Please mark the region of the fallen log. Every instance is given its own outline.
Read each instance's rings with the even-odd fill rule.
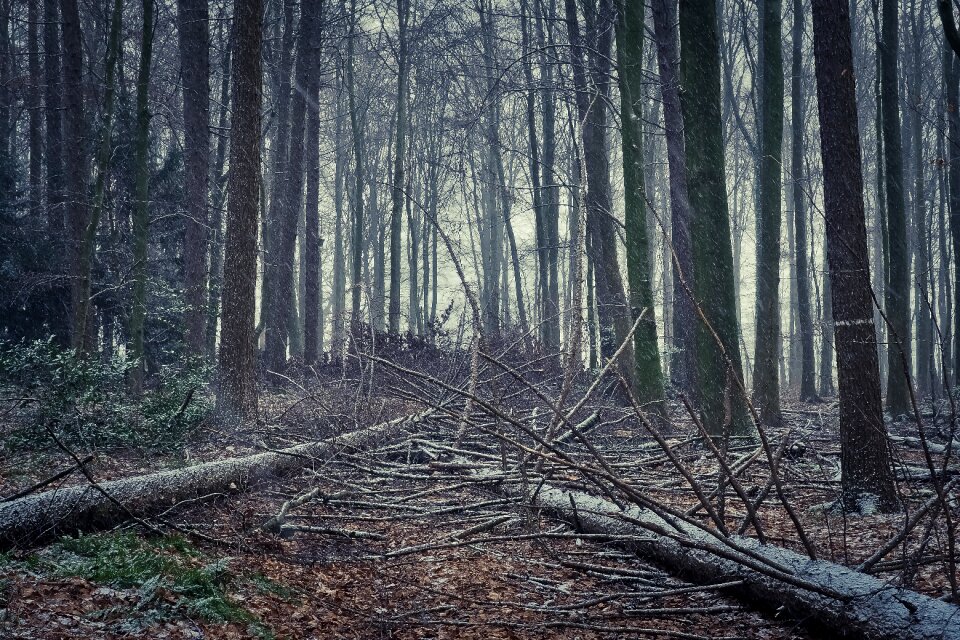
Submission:
[[[332,457],[345,450],[365,449],[399,435],[406,427],[410,427],[429,417],[432,412],[425,412],[350,432],[329,439],[248,456],[217,461],[125,479],[52,490],[0,504],[0,549],[33,545],[47,541],[60,535],[101,530],[172,506],[186,500],[200,500],[235,491],[265,478],[285,475]]]
[[[681,522],[668,522],[648,509],[633,507],[622,510],[611,502],[583,492],[562,489],[545,484],[533,495],[532,504],[567,522],[584,533],[632,537],[620,545],[659,564],[681,578],[702,584],[734,580],[743,581],[734,591],[751,603],[774,609],[784,608],[792,615],[827,631],[830,637],[852,637],[876,640],[960,640],[960,608],[910,590],[899,588],[855,570],[822,560],[811,560],[805,556],[776,546],[762,545],[751,537],[731,536],[735,545],[751,552],[753,558],[723,543],[697,527]],[[756,556],[789,571],[789,575],[777,576],[778,571],[765,571],[765,564],[757,567]],[[520,495],[520,485],[501,485],[503,492],[515,497]]]

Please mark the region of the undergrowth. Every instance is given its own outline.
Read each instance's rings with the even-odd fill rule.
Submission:
[[[127,391],[127,375],[134,363],[119,356],[106,360],[80,356],[55,344],[51,339],[0,345],[0,385],[11,395],[19,397],[19,419],[4,437],[4,446],[11,451],[33,450],[54,445],[48,431],[53,431],[66,445],[85,449],[136,448],[148,451],[165,452],[180,448],[210,410],[210,403],[203,391],[210,377],[210,368],[197,362],[188,362],[178,367],[164,367],[150,378],[146,389],[137,397]]]
[[[185,539],[175,536],[143,539],[131,533],[113,533],[64,538],[57,543],[22,560],[23,568],[39,574],[63,577],[80,577],[99,585],[133,592],[135,604],[110,608],[88,614],[95,617],[114,620],[128,633],[144,629],[154,622],[186,617],[197,618],[216,623],[235,623],[246,625],[249,633],[262,638],[272,638],[272,632],[251,613],[230,599],[227,589],[241,580],[228,569],[229,558],[207,563],[202,554]],[[258,581],[250,580],[255,587],[263,588]]]

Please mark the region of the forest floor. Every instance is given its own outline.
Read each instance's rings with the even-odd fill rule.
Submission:
[[[618,548],[615,541],[581,533],[463,476],[456,459],[431,445],[432,433],[413,440],[362,453],[344,454],[324,465],[201,504],[181,505],[164,517],[168,536],[146,535],[133,526],[0,555],[0,638],[599,638],[603,637],[788,639],[822,637],[782,611],[760,610],[730,594],[737,584],[692,585]],[[203,426],[177,451],[151,456],[135,449],[98,450],[89,468],[97,480],[119,478],[313,440],[418,410],[413,403],[382,392],[358,398],[356,383],[342,376],[269,393],[261,399],[266,425],[229,433]],[[769,434],[774,443],[786,442],[782,472],[788,496],[820,557],[855,566],[901,528],[905,513],[849,516],[828,507],[837,494],[838,445],[836,403],[803,404],[785,399],[785,425]],[[636,422],[607,401],[598,403],[605,420],[589,436],[623,474],[665,503],[683,509],[697,506],[693,494]],[[939,598],[948,591],[942,564],[918,554],[919,562],[898,561],[945,534],[936,530],[909,539],[904,549],[877,566],[879,576]],[[31,452],[5,450],[0,461],[0,495],[9,496],[71,464],[63,452],[49,448]],[[676,405],[667,442],[701,479],[716,475],[715,465]],[[769,542],[802,551],[794,526],[771,495],[760,512]],[[315,488],[313,499],[291,510],[286,522],[301,529],[278,536],[259,529],[287,500]],[[931,496],[929,477],[900,482],[900,490],[911,509]],[[922,452],[897,445],[898,469],[924,468]],[[761,487],[767,477],[759,466],[740,477],[744,486]],[[736,530],[745,512],[730,500],[722,516]],[[890,431],[915,436],[917,426],[898,422]],[[87,482],[75,472],[53,487]]]

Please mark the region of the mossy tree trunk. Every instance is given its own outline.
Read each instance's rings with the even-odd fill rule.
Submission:
[[[650,234],[647,228],[644,148],[640,113],[637,108],[642,99],[642,88],[645,81],[643,67],[644,25],[644,7],[642,3],[619,0],[616,28],[616,38],[621,106],[621,130],[624,184],[625,223],[630,306],[635,321],[639,314],[644,314],[634,334],[634,368],[633,391],[639,403],[656,415],[665,416],[663,377],[659,351],[650,259]]]
[[[680,0],[679,25],[681,52],[680,64],[689,197],[692,218],[691,231],[695,277],[694,294],[705,319],[697,323],[696,340],[698,402],[710,435],[721,436],[725,430],[725,408],[729,403],[730,432],[736,435],[750,435],[752,431],[743,397],[735,379],[743,380],[734,281],[720,101],[720,65],[718,43],[716,4],[713,0]]]
[[[778,370],[781,325],[779,300],[781,243],[781,185],[784,97],[782,53],[781,0],[761,0],[761,37],[760,58],[762,62],[760,98],[760,136],[761,154],[759,170],[760,207],[758,224],[757,291],[753,398],[763,424],[778,426],[782,419],[780,407],[780,384]]]

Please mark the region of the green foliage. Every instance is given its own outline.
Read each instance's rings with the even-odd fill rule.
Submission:
[[[51,428],[67,445],[88,448],[136,447],[151,451],[164,451],[179,447],[210,410],[209,402],[202,394],[210,375],[209,368],[197,362],[189,362],[182,367],[164,366],[151,380],[149,386],[142,395],[135,397],[128,394],[126,381],[133,362],[118,357],[108,360],[77,356],[73,351],[63,349],[50,339],[0,346],[0,385],[13,388],[27,400],[30,411],[26,422],[5,438],[6,447],[13,449],[33,448],[51,444],[47,428]]]
[[[234,578],[227,568],[228,559],[202,564],[202,554],[184,539],[173,536],[144,540],[131,533],[119,533],[66,538],[37,555],[40,567],[56,575],[81,577],[96,583],[120,589],[135,589],[138,596],[135,611],[139,613],[141,622],[176,617],[180,615],[195,616],[214,622],[229,622],[246,623],[258,629],[260,625],[249,612],[229,600],[226,590]],[[128,622],[137,622],[127,615]]]

